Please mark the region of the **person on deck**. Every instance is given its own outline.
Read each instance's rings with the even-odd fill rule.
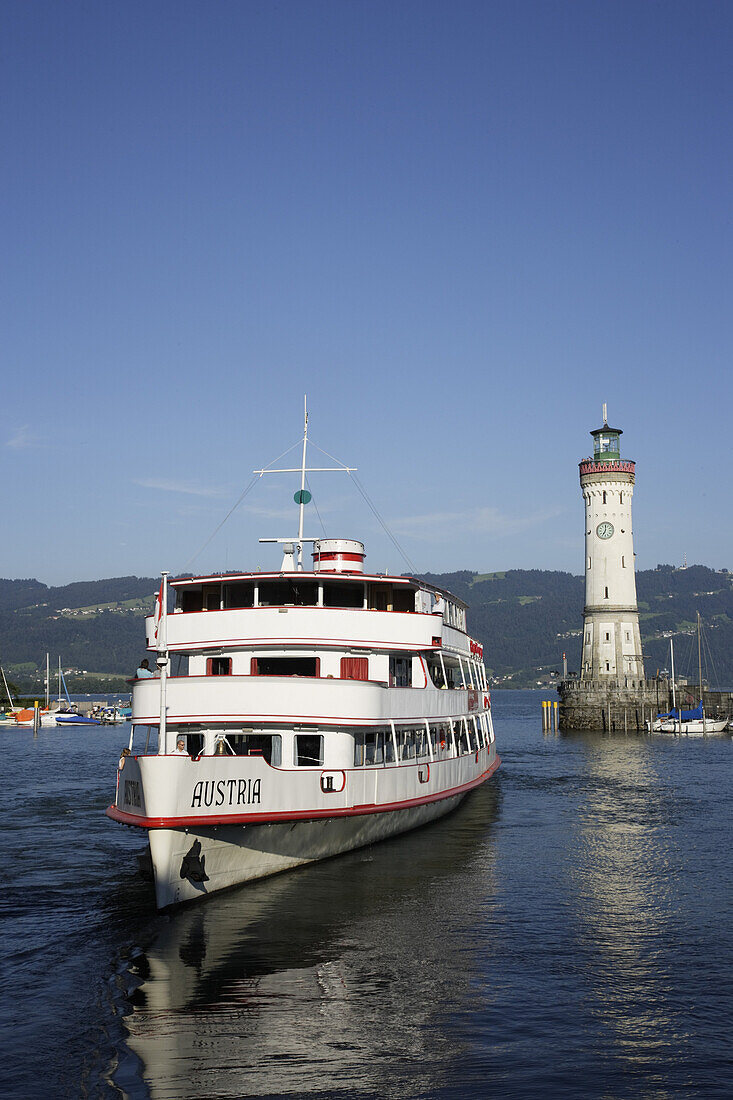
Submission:
[[[154,677],[154,673],[150,668],[148,659],[146,658],[142,660],[140,665],[136,671],[136,679],[150,678]]]

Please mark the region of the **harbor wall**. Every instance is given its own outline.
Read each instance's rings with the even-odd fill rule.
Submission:
[[[667,680],[623,678],[619,680],[593,680],[565,679],[557,686],[560,698],[559,715],[560,730],[585,729],[631,732],[645,730],[647,721],[659,713],[668,711],[672,705],[671,683]],[[733,716],[733,692],[716,692],[705,690],[702,701],[708,718]],[[699,702],[699,687],[686,684],[678,687],[676,697],[682,708]]]

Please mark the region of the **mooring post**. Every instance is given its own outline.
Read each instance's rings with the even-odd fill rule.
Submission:
[[[40,723],[40,717],[39,704],[37,700],[34,701],[33,728],[34,737],[37,736]]]

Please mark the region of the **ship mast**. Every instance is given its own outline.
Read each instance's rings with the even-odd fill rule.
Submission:
[[[345,472],[350,474],[358,469],[340,464],[334,467],[308,467],[306,463],[308,438],[307,394],[304,398],[304,424],[301,465],[297,468],[284,468],[278,469],[264,468],[252,472],[259,476],[274,473],[300,473],[300,488],[294,495],[294,500],[299,507],[298,537],[259,538],[259,543],[273,543],[284,544],[284,553],[281,571],[303,571],[303,544],[307,542],[314,543],[319,539],[304,536],[304,506],[311,501],[312,496],[309,490],[305,488],[306,474],[319,472]],[[293,559],[297,553],[297,565]]]
[[[307,401],[307,395],[304,395],[304,429],[302,449],[301,476],[300,492],[296,496],[299,506],[299,523],[297,548],[298,558],[297,569],[302,572],[302,552],[304,521],[304,511],[306,500],[305,479],[308,424]]]

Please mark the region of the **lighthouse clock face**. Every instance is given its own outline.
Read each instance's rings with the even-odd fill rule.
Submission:
[[[596,532],[597,536],[601,539],[609,539],[614,533],[614,527],[610,522],[604,521],[597,525]]]

